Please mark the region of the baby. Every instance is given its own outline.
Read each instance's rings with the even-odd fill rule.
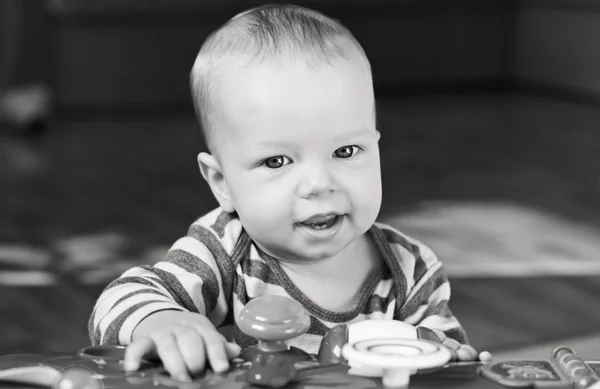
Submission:
[[[198,155],[199,168],[220,206],[192,224],[186,236],[175,242],[163,262],[132,268],[105,288],[88,323],[92,344],[126,344],[125,369],[136,370],[145,356],[158,356],[171,375],[184,381],[209,366],[216,371],[225,371],[240,349],[256,342],[238,330],[234,320],[247,302],[263,295],[286,295],[301,303],[312,318],[308,332],[289,343],[315,354],[323,335],[334,325],[372,319],[396,320],[432,329],[459,360],[475,360],[477,352],[467,344],[466,334],[448,307],[450,288],[444,269],[430,249],[387,225],[376,222],[382,199],[382,191],[374,95],[370,63],[358,42],[344,26],[318,12],[291,5],[272,5],[256,8],[236,16],[212,34],[202,46],[191,72],[191,91],[208,150]],[[233,339],[228,339],[217,329],[233,325]]]

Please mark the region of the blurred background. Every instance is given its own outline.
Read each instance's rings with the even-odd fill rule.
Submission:
[[[600,344],[600,4],[593,0],[296,0],[342,21],[353,31],[371,58],[377,94],[385,197],[380,218],[430,245],[447,266],[453,289],[451,307],[466,328],[475,347],[500,353],[574,342],[594,354]],[[196,155],[203,148],[188,92],[188,74],[198,49],[208,33],[235,14],[262,2],[247,0],[0,0],[0,353],[55,351],[75,351],[87,344],[87,319],[97,296],[108,282],[133,265],[158,261],[194,219],[217,205],[197,170]]]

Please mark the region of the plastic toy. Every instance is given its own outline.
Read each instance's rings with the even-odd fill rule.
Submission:
[[[159,362],[145,361],[139,371],[125,372],[123,366],[124,346],[86,346],[75,354],[11,355],[0,356],[0,389],[33,388],[72,389],[153,389],[176,388],[185,389],[300,388],[399,388],[403,387],[418,388],[434,387],[455,388],[500,388],[499,384],[478,376],[477,370],[484,362],[448,363],[451,354],[432,338],[432,332],[393,321],[369,321],[332,327],[323,339],[317,355],[311,355],[299,349],[286,345],[288,340],[307,331],[310,323],[309,317],[300,304],[286,297],[266,296],[249,301],[236,321],[240,329],[258,340],[257,345],[245,349],[227,372],[218,374],[209,370],[191,382],[184,382],[171,378]]]
[[[481,374],[488,379],[497,382],[506,387],[521,388],[525,387],[563,389],[586,389],[600,382],[600,361],[584,360],[578,357],[573,349],[567,346],[559,346],[552,351],[551,356],[548,360],[535,360],[501,361],[489,364],[481,369]]]

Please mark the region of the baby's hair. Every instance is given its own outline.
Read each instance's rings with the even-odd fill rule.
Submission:
[[[287,57],[293,59],[300,59],[311,65],[330,64],[340,58],[349,60],[352,53],[357,53],[370,70],[368,60],[362,48],[349,30],[338,21],[330,18],[317,11],[293,5],[283,4],[272,4],[251,9],[235,16],[209,36],[202,46],[190,74],[190,84],[194,106],[207,147],[212,151],[212,136],[215,125],[215,88],[229,70],[263,62],[275,58]]]

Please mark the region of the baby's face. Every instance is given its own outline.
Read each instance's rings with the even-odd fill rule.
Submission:
[[[220,88],[219,127],[215,139],[220,164],[235,208],[247,232],[264,250],[276,257],[293,261],[320,260],[335,255],[368,230],[379,213],[382,195],[378,141],[379,135],[375,128],[374,97],[370,72],[365,65],[340,60],[332,65],[312,67],[300,61],[258,65],[234,72]]]

